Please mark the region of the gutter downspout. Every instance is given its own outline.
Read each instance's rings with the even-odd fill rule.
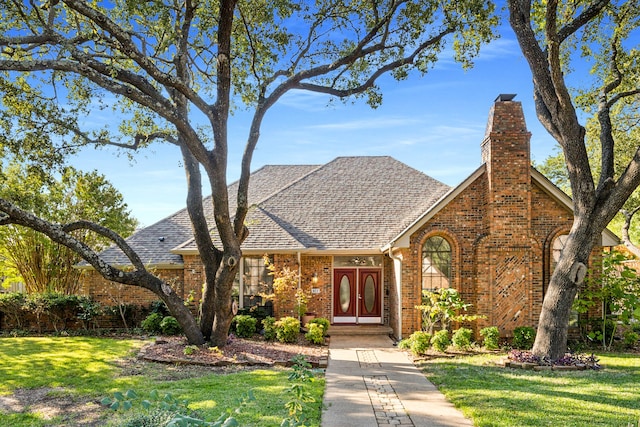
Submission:
[[[398,334],[397,339],[400,340],[402,339],[402,323],[403,325],[402,316],[402,257],[394,255],[392,251],[394,242],[391,242],[388,252],[389,257],[394,261],[394,273],[396,285],[398,320]]]
[[[302,278],[301,275],[302,271],[301,266],[301,253],[299,250],[297,253],[298,273],[298,282],[297,287],[298,285],[298,291],[300,291],[302,287],[301,282]],[[298,302],[298,313],[299,311],[300,313],[300,305]],[[300,314],[299,312],[298,314],[298,319],[301,320],[301,318]]]

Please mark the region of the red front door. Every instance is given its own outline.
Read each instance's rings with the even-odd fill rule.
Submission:
[[[380,291],[380,269],[359,269],[359,311],[358,315],[361,317],[381,317]]]
[[[357,285],[356,280],[356,269],[336,269],[334,272],[334,318],[342,318],[344,322],[355,322],[356,310]]]
[[[334,270],[333,307],[333,323],[377,323],[381,322],[381,290],[380,286],[381,278],[381,270],[373,268],[342,268]]]

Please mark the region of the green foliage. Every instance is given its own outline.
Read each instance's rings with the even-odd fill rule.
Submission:
[[[532,348],[535,340],[536,332],[533,327],[523,326],[514,328],[513,334],[513,346],[518,349],[528,350]]]
[[[138,414],[135,419],[127,421],[126,425],[136,426],[145,425],[161,420],[162,426],[171,427],[203,426],[212,427],[230,427],[239,425],[237,421],[231,414],[237,413],[250,402],[255,401],[255,397],[251,390],[239,399],[236,409],[226,409],[214,422],[208,422],[204,420],[195,412],[188,408],[189,402],[185,400],[179,400],[169,393],[162,395],[156,390],[151,391],[148,399],[142,399],[134,390],[129,390],[124,393],[117,391],[113,393],[111,397],[106,397],[101,400],[101,404],[115,411],[121,410],[126,411],[136,408]]]
[[[251,316],[247,315],[236,315],[234,319],[237,336],[244,338],[249,338],[253,336],[256,332],[257,319]]]
[[[448,330],[444,329],[435,333],[431,339],[431,343],[434,349],[440,352],[445,352],[451,343]]]
[[[323,334],[326,337],[328,334],[329,329],[330,325],[330,321],[327,319],[322,317],[318,317],[313,319],[308,323],[313,324],[317,324],[321,326],[322,326]]]
[[[600,320],[600,324],[587,331],[587,337],[591,340],[602,344],[603,349],[609,350],[613,344],[618,322],[629,327],[636,319],[640,319],[640,281],[635,271],[627,266],[624,262],[627,258],[617,250],[603,254],[602,273],[594,278],[587,278],[584,289],[580,291],[573,305],[574,309],[580,313],[587,313],[593,306],[601,305],[603,315]]]
[[[307,405],[316,401],[309,390],[307,384],[314,381],[314,377],[311,370],[311,366],[306,359],[304,355],[298,355],[293,358],[292,371],[288,378],[292,383],[286,392],[291,398],[284,404],[289,416],[282,421],[281,427],[286,427],[303,426],[306,418],[304,412]]]
[[[177,335],[181,333],[182,329],[179,323],[175,317],[171,316],[167,316],[162,319],[160,324],[160,328],[162,333],[166,335]]]
[[[299,320],[289,316],[282,318],[276,322],[276,328],[277,326],[276,335],[278,341],[285,343],[291,343],[296,342],[299,334],[300,328],[300,324]]]
[[[422,331],[415,331],[409,338],[410,343],[409,346],[410,351],[416,355],[422,355],[426,353],[431,346],[432,334]]]
[[[21,329],[24,327],[23,318],[23,308],[26,301],[26,296],[22,293],[14,292],[12,293],[0,293],[0,312],[2,312],[10,318],[16,328]]]
[[[79,302],[79,311],[77,316],[83,323],[83,327],[87,330],[91,324],[95,327],[95,322],[96,318],[102,314],[103,310],[101,304],[90,299],[91,298],[86,298],[82,297]]]
[[[186,345],[183,350],[183,354],[186,355],[186,356],[195,354],[199,349],[199,347],[195,345]]]
[[[40,171],[13,162],[8,166],[4,175],[0,174],[0,197],[16,202],[23,208],[48,221],[64,224],[78,220],[88,220],[110,228],[126,237],[132,233],[137,225],[137,221],[130,215],[120,193],[101,175],[96,172],[87,173],[78,171],[71,167],[65,168],[60,178],[56,180]],[[44,235],[27,228],[10,225],[0,227],[0,271],[8,271],[20,276],[24,282],[28,293],[59,293],[69,295],[78,293],[81,270],[73,268],[82,259],[69,248],[54,242]],[[78,230],[72,234],[77,239],[98,251],[103,249],[111,242],[103,237],[85,230]]]
[[[317,323],[308,323],[307,326],[308,330],[306,334],[305,333],[305,338],[310,342],[314,344],[320,344],[324,343],[324,329],[322,325]]]
[[[262,320],[263,331],[264,333],[264,338],[269,341],[275,340],[277,337],[277,331],[276,320],[273,316],[269,316]]]
[[[486,349],[491,350],[497,350],[499,347],[499,341],[500,333],[498,327],[494,326],[486,327],[478,331],[483,338],[483,344]]]
[[[473,331],[470,329],[462,327],[464,328],[460,328],[453,333],[451,340],[454,347],[459,349],[466,350],[470,348],[472,343],[472,339]]]
[[[452,288],[443,288],[433,292],[423,291],[422,304],[415,307],[422,313],[422,324],[423,330],[432,333],[437,325],[441,329],[448,330],[451,322],[468,322],[487,317],[482,315],[472,315],[461,313],[467,311],[472,305],[464,302],[457,291]]]
[[[628,330],[624,332],[623,340],[623,344],[628,348],[634,348],[640,339],[640,334],[632,330]]]
[[[161,328],[161,323],[164,317],[160,313],[152,312],[141,322],[141,326],[144,331],[151,334],[156,334],[161,333],[162,329]]]

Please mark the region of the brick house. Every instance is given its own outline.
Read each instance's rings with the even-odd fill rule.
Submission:
[[[324,165],[266,166],[251,174],[249,196],[252,207],[246,221],[251,234],[244,243],[241,270],[235,288],[240,308],[262,303],[259,294],[268,290],[272,279],[265,269],[263,257],[266,253],[278,269],[286,266],[299,272],[299,286],[309,295],[308,310],[337,324],[376,324],[389,326],[398,339],[420,328],[419,304],[422,290],[449,287],[457,289],[465,302],[473,304],[473,310],[488,317],[477,326],[495,325],[508,337],[516,326],[536,326],[550,274],[572,223],[572,200],[530,165],[529,135],[520,103],[512,100],[513,96],[500,95],[491,109],[482,148],[482,165],[454,189],[390,157],[339,157]],[[159,275],[169,281],[177,292],[198,302],[203,280],[203,268],[194,242],[186,208],[134,234],[127,240],[145,263],[154,267]],[[89,269],[83,280],[83,292],[100,301],[121,300],[144,305],[158,298],[147,290],[108,283]],[[274,316],[280,317],[297,313],[293,288],[289,294],[273,300]],[[125,257],[112,247],[101,254],[107,261],[117,265],[127,265]],[[616,246],[617,237],[606,230],[602,237],[602,246]],[[228,193],[235,194],[237,184],[231,184]]]

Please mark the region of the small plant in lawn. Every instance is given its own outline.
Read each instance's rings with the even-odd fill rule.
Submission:
[[[151,392],[148,399],[143,399],[132,389],[124,393],[117,391],[113,393],[112,397],[106,397],[101,400],[102,404],[115,411],[121,410],[127,411],[135,407],[138,411],[134,418],[127,421],[126,426],[164,425],[168,427],[197,426],[218,427],[239,425],[237,421],[231,414],[240,412],[240,409],[256,399],[251,390],[245,394],[238,400],[236,409],[226,409],[214,422],[208,422],[202,419],[197,412],[189,409],[187,400],[179,400],[169,393],[162,396],[155,390]]]
[[[234,319],[236,327],[236,332],[238,337],[245,338],[250,338],[256,333],[257,319],[249,315],[237,315]]]
[[[527,350],[532,348],[535,340],[536,332],[533,327],[524,326],[520,326],[515,328],[513,332],[513,346],[518,349],[522,349]]]
[[[323,328],[323,335],[326,337],[328,333],[330,325],[330,321],[327,319],[322,317],[318,317],[313,319],[308,323],[313,324],[318,324],[322,326]]]
[[[181,328],[176,318],[172,316],[166,316],[161,320],[160,326],[162,333],[166,335],[177,335],[181,333]]]
[[[278,341],[285,343],[291,343],[296,342],[299,334],[300,328],[300,324],[299,320],[289,316],[282,318],[275,323],[277,328],[276,335]]]
[[[315,398],[311,394],[305,384],[314,381],[313,373],[311,370],[311,366],[304,355],[297,355],[291,360],[293,361],[292,372],[287,379],[293,383],[286,391],[291,395],[291,399],[285,403],[285,407],[288,411],[289,417],[284,419],[281,424],[281,427],[289,427],[304,426],[305,417],[303,412],[307,403],[315,402]]]
[[[269,316],[262,320],[262,323],[264,338],[269,341],[275,340],[277,336],[277,332],[276,319],[273,317]]]
[[[447,348],[451,343],[449,336],[449,332],[445,329],[444,329],[435,333],[431,339],[431,343],[434,349],[440,352],[446,352]]]
[[[471,340],[473,332],[471,329],[466,328],[462,327],[455,331],[451,339],[454,347],[458,349],[464,350],[468,350],[471,346]]]
[[[141,323],[141,326],[144,331],[151,334],[156,333],[161,333],[161,329],[160,325],[164,317],[159,313],[153,312],[146,317]]]
[[[480,334],[483,338],[483,343],[484,347],[488,350],[495,350],[499,349],[499,336],[500,336],[498,327],[494,326],[486,327],[480,330]]]
[[[314,344],[322,344],[324,341],[324,335],[323,326],[317,323],[311,323],[311,322],[306,325],[308,331],[305,335],[305,338],[310,342]]]

